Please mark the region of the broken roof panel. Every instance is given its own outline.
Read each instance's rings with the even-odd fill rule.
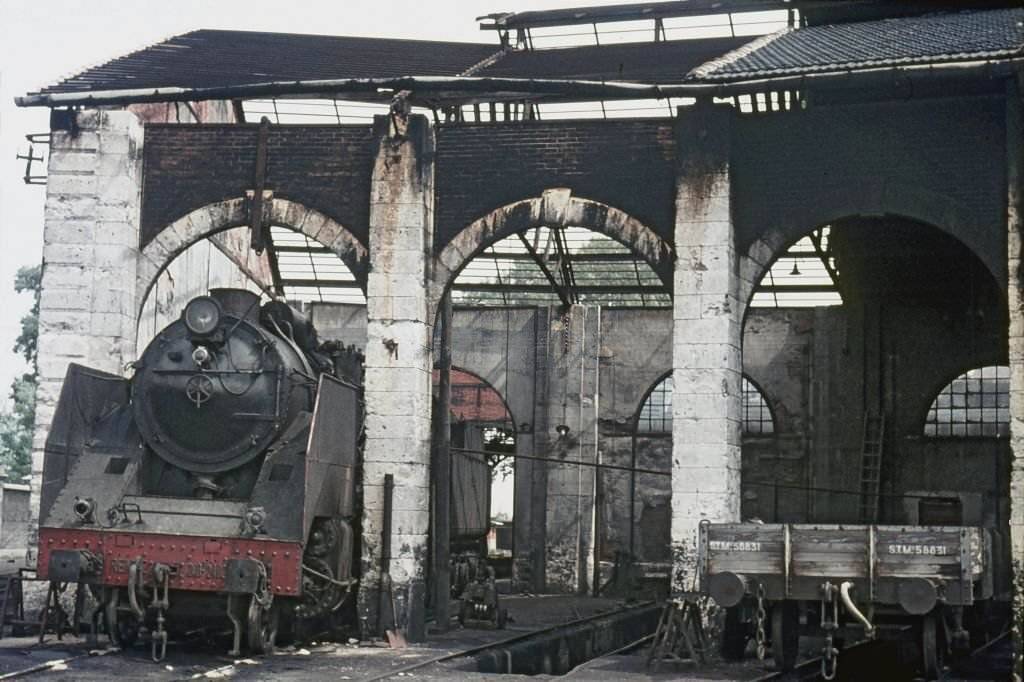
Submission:
[[[968,11],[800,28],[766,36],[693,70],[688,79],[709,82],[718,82],[832,71],[856,70],[878,67],[1005,58],[1024,55],[1024,7],[982,11]]]
[[[508,52],[495,62],[473,74],[484,77],[607,80],[662,84],[682,81],[687,72],[703,63],[749,42],[749,37],[717,38],[589,46],[540,50],[522,50]]]
[[[357,78],[382,78],[472,75],[517,78],[625,80],[643,83],[679,83],[690,69],[748,42],[749,38],[720,38],[668,41],[539,50],[502,51],[498,45],[486,44],[216,30],[197,30],[115,59],[32,94],[87,93],[116,90],[142,90],[162,88],[209,88],[276,82],[312,81]]]
[[[786,0],[673,0],[659,2],[577,7],[551,10],[497,13],[479,17],[478,20],[491,20],[490,24],[482,23],[481,29],[514,29],[585,24],[725,13],[753,12],[787,8],[791,6]]]
[[[92,68],[52,86],[42,89],[42,93],[76,92],[171,87],[209,87],[283,81],[409,76],[457,76],[497,53],[500,49],[492,44],[486,44],[217,30],[204,30],[190,32]]]

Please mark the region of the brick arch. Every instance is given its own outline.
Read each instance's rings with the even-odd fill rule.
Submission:
[[[136,274],[136,288],[138,305],[136,319],[140,316],[151,289],[159,276],[174,259],[192,245],[216,233],[248,224],[247,200],[240,197],[209,204],[193,211],[162,229],[141,251]],[[320,211],[289,200],[275,197],[269,202],[270,223],[293,229],[319,242],[335,253],[349,268],[365,293],[368,256],[367,248],[345,227]]]
[[[435,260],[431,275],[430,295],[432,303],[437,303],[465,265],[488,246],[499,240],[525,230],[543,226],[570,226],[587,228],[606,235],[629,247],[652,267],[666,286],[671,287],[674,252],[672,246],[652,229],[621,210],[607,204],[590,199],[572,196],[570,189],[557,188],[545,191],[541,196],[521,200],[498,208],[467,226],[446,244]]]
[[[977,236],[981,231],[968,208],[944,195],[918,187],[889,182],[864,188],[863,194],[854,198],[850,195],[836,196],[808,204],[784,226],[771,227],[752,242],[740,260],[740,299],[745,311],[749,304],[755,287],[777,258],[793,243],[813,229],[848,217],[885,215],[913,220],[931,226],[956,239],[974,254],[986,267],[1005,292],[1007,281],[1005,254],[994,253],[978,242]]]
[[[453,374],[457,372],[467,375],[472,378],[478,380],[480,386],[494,394],[500,402],[503,407],[514,432],[518,435],[519,428],[506,395],[501,391],[487,378],[480,373],[462,366],[453,364],[451,368]]]

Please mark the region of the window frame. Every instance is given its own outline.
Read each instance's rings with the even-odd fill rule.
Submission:
[[[920,433],[921,437],[931,440],[1004,440],[1009,438],[1011,420],[1009,403],[1011,374],[1009,366],[1004,364],[988,364],[972,367],[958,373],[935,391],[925,410]],[[986,382],[995,382],[995,391],[985,391]],[[989,410],[994,411],[994,419],[986,420],[986,414]],[[986,425],[994,425],[994,432],[984,433]],[[948,421],[938,421],[939,414],[948,414]],[[980,416],[980,421],[971,420],[972,412]],[[978,432],[970,433],[972,425],[978,427]],[[994,376],[987,376],[986,372],[994,370]],[[958,426],[963,429],[962,433],[954,432]],[[971,390],[972,382],[977,382],[975,390]],[[976,372],[978,376],[968,376]]]

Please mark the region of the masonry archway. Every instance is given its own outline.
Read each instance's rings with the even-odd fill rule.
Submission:
[[[499,346],[501,333],[513,354],[493,359],[520,376],[520,391],[509,396],[518,421],[527,427],[518,433],[517,450],[552,463],[527,459],[516,460],[517,537],[516,576],[533,590],[596,591],[601,583],[594,529],[594,463],[597,459],[599,402],[589,397],[598,378],[599,314],[589,303],[604,305],[599,298],[611,293],[647,296],[647,304],[666,308],[673,278],[674,249],[650,227],[621,210],[591,198],[574,197],[569,189],[558,188],[497,208],[463,228],[435,259],[429,294],[435,311],[447,291],[456,291],[455,304],[475,306],[469,314],[506,325],[493,330]],[[495,269],[487,286],[512,292],[506,301],[470,300],[465,294],[476,291],[470,264],[486,261]],[[499,262],[514,269],[521,279],[510,280],[497,273]],[[629,269],[628,280],[599,275],[619,268]],[[537,374],[552,376],[551,383],[536,383]],[[539,363],[535,373],[521,371],[528,363]],[[458,357],[460,338],[453,339],[454,354]],[[571,264],[573,275],[566,275],[565,264]]]
[[[973,441],[924,441],[923,415],[943,382],[971,367],[1005,364],[1008,356],[1005,270],[992,265],[999,246],[980,239],[967,239],[955,229],[905,214],[912,209],[923,215],[919,201],[900,212],[856,213],[828,222],[830,245],[818,255],[829,263],[842,306],[815,304],[804,307],[780,302],[764,308],[752,304],[759,283],[774,271],[776,286],[790,269],[789,247],[805,235],[796,230],[771,230],[750,248],[743,264],[743,369],[769,393],[776,427],[774,439],[743,439],[743,514],[772,522],[842,523],[846,522],[913,523],[906,510],[913,496],[953,490],[976,496],[977,505],[1000,528],[1007,522],[1009,449],[1006,440],[986,445]],[[883,454],[880,476],[865,468],[864,447],[880,441]],[[795,257],[787,285],[795,288],[811,279]],[[969,454],[974,470],[963,466],[960,458]],[[997,396],[977,394],[976,400],[998,400]],[[963,519],[964,526],[981,519]]]
[[[141,251],[136,273],[137,319],[141,316],[144,304],[157,278],[178,255],[200,240],[220,232],[248,224],[247,198],[240,197],[209,204],[193,211],[165,227]],[[321,243],[342,260],[355,277],[361,288],[365,293],[368,262],[368,250],[347,228],[320,211],[286,199],[275,197],[269,201],[269,223],[291,229]]]
[[[453,466],[457,466],[457,458],[485,453],[491,471],[490,492],[490,520],[500,516],[508,532],[507,560],[502,562],[502,578],[511,576],[511,531],[515,516],[514,493],[514,455],[516,451],[518,429],[512,412],[504,395],[483,377],[467,369],[453,365],[451,372],[451,435]],[[434,370],[433,384],[435,393],[439,388],[440,370]],[[466,491],[453,489],[454,499],[466,499]]]
[[[883,185],[865,187],[854,200],[849,194],[830,196],[805,207],[800,214],[794,214],[785,226],[772,226],[751,242],[740,262],[740,300],[742,305],[747,306],[756,286],[786,249],[816,226],[838,223],[851,217],[861,216],[903,218],[936,228],[961,242],[985,265],[1005,292],[1007,281],[1006,254],[995,244],[977,244],[978,235],[986,233],[979,229],[968,208],[941,194],[917,187],[888,182]]]
[[[445,245],[435,259],[430,288],[430,301],[435,310],[444,293],[465,266],[488,246],[504,238],[538,227],[575,227],[584,228],[607,236],[629,248],[652,268],[666,287],[671,288],[673,278],[672,267],[674,251],[670,243],[661,237],[652,229],[623,211],[607,204],[592,199],[573,196],[570,189],[557,188],[545,191],[541,196],[521,200],[498,208],[467,226]]]

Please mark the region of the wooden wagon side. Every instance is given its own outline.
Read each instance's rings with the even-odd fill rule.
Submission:
[[[743,594],[760,587],[768,600],[819,600],[823,583],[852,582],[859,601],[873,604],[900,605],[910,613],[922,613],[922,599],[930,593],[933,599],[955,607],[991,597],[991,539],[985,529],[973,527],[947,527],[783,524],[703,524],[700,531],[699,554],[702,589],[724,605],[734,605]]]

